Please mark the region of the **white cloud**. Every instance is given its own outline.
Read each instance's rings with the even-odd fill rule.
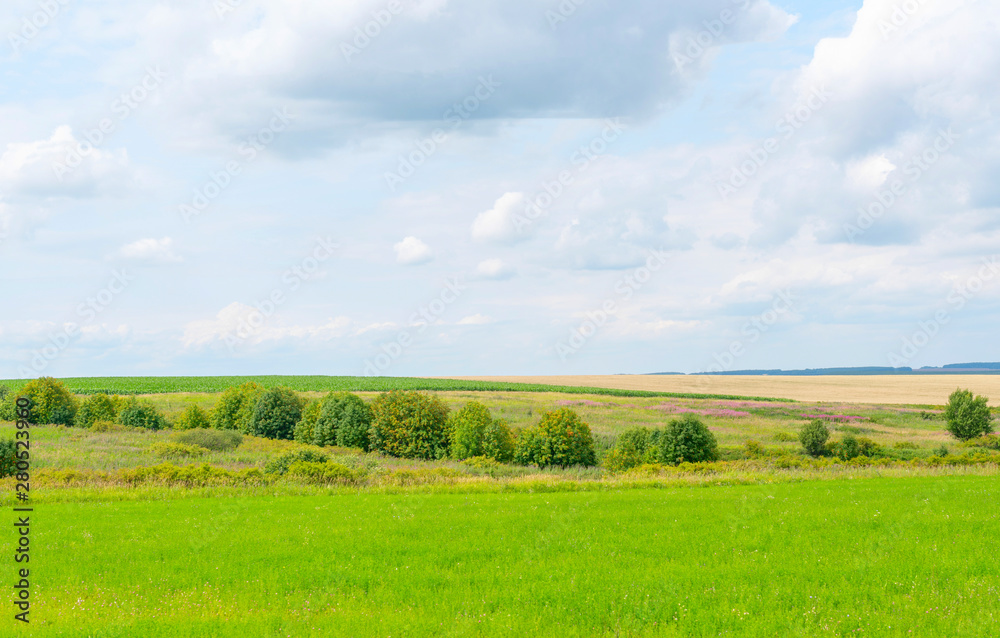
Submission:
[[[124,259],[164,263],[183,261],[180,257],[173,252],[173,240],[168,236],[161,239],[142,239],[126,245],[120,248],[117,255]]]
[[[503,262],[503,260],[494,258],[482,261],[476,266],[476,276],[486,279],[503,279],[508,278],[514,274],[513,268]]]
[[[185,348],[194,349],[210,345],[221,344],[236,347],[243,345],[257,345],[267,342],[276,342],[287,341],[295,343],[324,342],[344,337],[349,334],[352,322],[348,317],[335,317],[324,324],[314,325],[284,325],[274,316],[264,317],[260,311],[253,307],[239,302],[233,302],[218,312],[216,316],[210,319],[189,322],[184,327],[181,341]]]
[[[483,325],[492,323],[492,318],[477,313],[477,314],[462,318],[458,323],[458,325]]]
[[[523,215],[525,206],[525,194],[518,192],[511,192],[503,195],[495,203],[492,209],[481,213],[477,216],[472,225],[471,231],[473,239],[480,241],[510,242],[518,239],[520,234],[514,224],[515,215]]]
[[[5,185],[7,192],[22,197],[48,198],[57,197],[90,197],[121,192],[128,189],[139,177],[131,166],[125,149],[109,150],[91,147],[75,137],[69,126],[59,126],[48,139],[21,143],[9,143],[0,158],[0,179]]]
[[[433,259],[433,254],[430,248],[422,241],[415,237],[409,236],[394,245],[394,250],[396,254],[397,263],[404,265],[417,265],[427,263]]]

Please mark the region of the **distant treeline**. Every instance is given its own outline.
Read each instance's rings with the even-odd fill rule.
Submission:
[[[808,369],[800,370],[762,369],[696,373],[700,375],[780,376],[853,376],[943,374],[1000,374],[1000,361],[991,363],[972,363],[950,364],[937,368],[926,367],[915,370],[909,367],[849,367]],[[668,375],[677,373],[655,373]]]

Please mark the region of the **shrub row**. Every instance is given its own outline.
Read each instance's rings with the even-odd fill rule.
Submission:
[[[652,463],[675,466],[684,463],[712,462],[718,459],[718,445],[714,436],[704,423],[693,414],[687,414],[682,417],[671,421],[665,429],[633,428],[622,433],[614,446],[604,458],[604,467],[612,471],[622,471],[642,465]]]

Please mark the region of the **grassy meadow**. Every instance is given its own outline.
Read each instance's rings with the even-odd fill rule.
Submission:
[[[464,636],[995,636],[1000,577],[993,539],[1000,538],[1000,485],[995,477],[945,476],[683,489],[556,493],[427,494],[419,492],[213,498],[107,503],[58,503],[39,508],[33,539],[37,561],[35,619],[25,636],[161,637]],[[0,552],[11,552],[10,535],[3,536]]]

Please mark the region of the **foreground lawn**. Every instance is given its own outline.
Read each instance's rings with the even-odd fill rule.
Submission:
[[[1000,538],[1000,482],[994,477],[953,476],[750,486],[537,494],[348,494],[324,496],[267,496],[134,502],[44,504],[32,515],[32,573],[36,586],[31,626],[17,635],[126,637],[203,636],[739,636],[988,636],[997,635],[1000,564],[996,559],[996,539]],[[0,553],[11,555],[11,535],[4,534]]]

